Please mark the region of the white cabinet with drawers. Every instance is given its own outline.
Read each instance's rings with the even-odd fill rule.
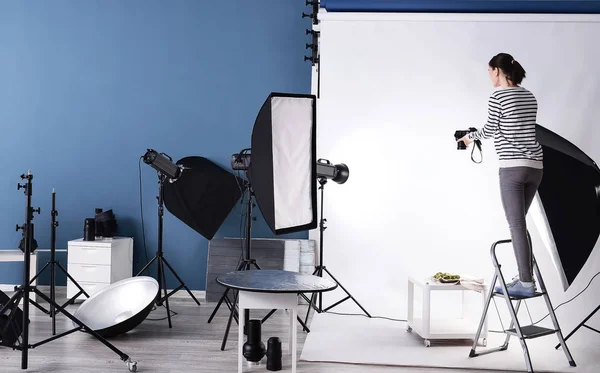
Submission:
[[[85,241],[81,239],[72,240],[68,242],[68,265],[67,269],[69,273],[80,286],[86,291],[89,296],[112,283],[128,278],[132,277],[133,265],[133,239],[128,237],[115,237],[92,241]],[[67,298],[70,299],[80,291],[78,287],[69,279],[67,279]],[[75,299],[78,301],[83,301],[87,298],[82,294]]]

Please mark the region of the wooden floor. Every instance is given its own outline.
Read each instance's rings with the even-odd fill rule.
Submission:
[[[210,325],[207,321],[214,308],[215,303],[203,303],[199,307],[189,298],[184,298],[181,292],[177,295],[183,299],[173,299],[170,303],[172,310],[178,314],[172,317],[173,328],[169,329],[167,320],[151,320],[165,318],[166,308],[161,307],[151,313],[147,320],[131,332],[109,341],[138,363],[138,372],[180,373],[185,372],[237,372],[237,324],[232,323],[232,328],[225,351],[220,350],[228,315],[224,305]],[[128,372],[126,365],[120,360],[119,356],[87,333],[77,332],[29,350],[28,372],[52,372],[69,373],[102,372]],[[449,370],[408,368],[303,362],[298,361],[298,373],[318,373],[359,372],[363,373],[388,372],[414,373],[418,372],[439,373],[456,373],[456,369]],[[287,345],[287,316],[284,311],[278,311],[263,325],[262,339],[265,343],[271,336],[278,336],[282,340],[284,351],[284,371],[291,371],[291,363],[285,349]],[[51,336],[51,318],[32,306],[30,317],[31,321],[30,344],[38,342]],[[21,372],[21,352],[0,346],[0,373]],[[62,314],[57,319],[57,333],[73,328],[71,322]],[[266,357],[260,367],[245,367],[244,372],[266,372]],[[299,325],[298,334],[298,359],[306,336]],[[65,302],[65,291],[62,287],[57,294],[58,301]],[[257,311],[250,314],[254,318],[261,317],[265,313]],[[306,315],[305,305],[298,314]],[[77,306],[69,306],[68,310],[74,311]],[[494,373],[486,369],[485,373]]]

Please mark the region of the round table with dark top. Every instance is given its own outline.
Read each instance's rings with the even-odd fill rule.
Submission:
[[[241,316],[246,309],[287,309],[292,311],[290,315],[290,330],[289,349],[288,353],[292,355],[292,373],[296,373],[296,349],[297,329],[296,324],[298,300],[298,294],[324,292],[333,290],[337,287],[336,283],[328,279],[312,275],[282,270],[250,270],[246,271],[237,271],[218,276],[216,280],[221,285],[238,291],[237,299],[239,311],[238,336],[238,372],[242,373],[242,350],[244,342],[244,328],[245,318]]]
[[[236,290],[240,290],[252,292],[275,293],[303,293],[322,292],[334,290],[338,285],[333,281],[313,275],[281,270],[251,270],[247,271],[237,271],[218,276],[216,280],[219,284]]]

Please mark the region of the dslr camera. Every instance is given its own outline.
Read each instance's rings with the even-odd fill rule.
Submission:
[[[455,140],[459,140],[460,139],[469,133],[474,132],[478,131],[477,130],[476,128],[471,127],[467,130],[456,130],[454,134]],[[465,150],[468,148],[467,147],[463,141],[457,143],[457,149],[460,150]],[[475,140],[476,145],[481,149],[481,143],[479,140]]]

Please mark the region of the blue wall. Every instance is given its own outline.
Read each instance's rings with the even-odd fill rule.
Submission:
[[[51,190],[56,189],[58,215],[57,248],[66,248],[68,240],[82,237],[84,218],[93,216],[94,208],[113,209],[119,221],[119,235],[135,237],[134,274],[138,271],[156,252],[157,234],[156,172],[144,163],[141,168],[147,256],[144,252],[140,221],[139,158],[149,147],[167,153],[176,160],[189,155],[204,156],[229,169],[229,155],[250,146],[251,132],[258,110],[271,91],[310,93],[310,64],[303,60],[309,38],[304,31],[311,26],[309,18],[301,19],[301,12],[311,12],[303,0],[242,0],[196,1],[114,0],[92,1],[56,0],[45,2],[2,1],[0,6],[0,147],[2,162],[0,173],[0,249],[16,249],[22,234],[13,227],[24,222],[25,195],[16,189],[20,175],[30,169],[34,175],[33,206],[43,211],[34,218],[36,239],[42,249],[50,246]],[[164,249],[166,257],[190,288],[204,290],[208,241],[165,211]],[[0,263],[0,283],[21,283],[22,263]],[[240,236],[240,213],[243,208],[239,203],[216,236]],[[258,219],[254,226],[253,237],[274,237],[256,208]],[[40,280],[41,285],[49,283],[49,271]],[[40,254],[40,268],[50,255]],[[282,237],[308,237],[303,232]],[[58,285],[66,284],[65,276],[59,275]],[[174,278],[169,278],[169,287],[175,286]],[[59,258],[66,266],[66,257],[60,254]]]

